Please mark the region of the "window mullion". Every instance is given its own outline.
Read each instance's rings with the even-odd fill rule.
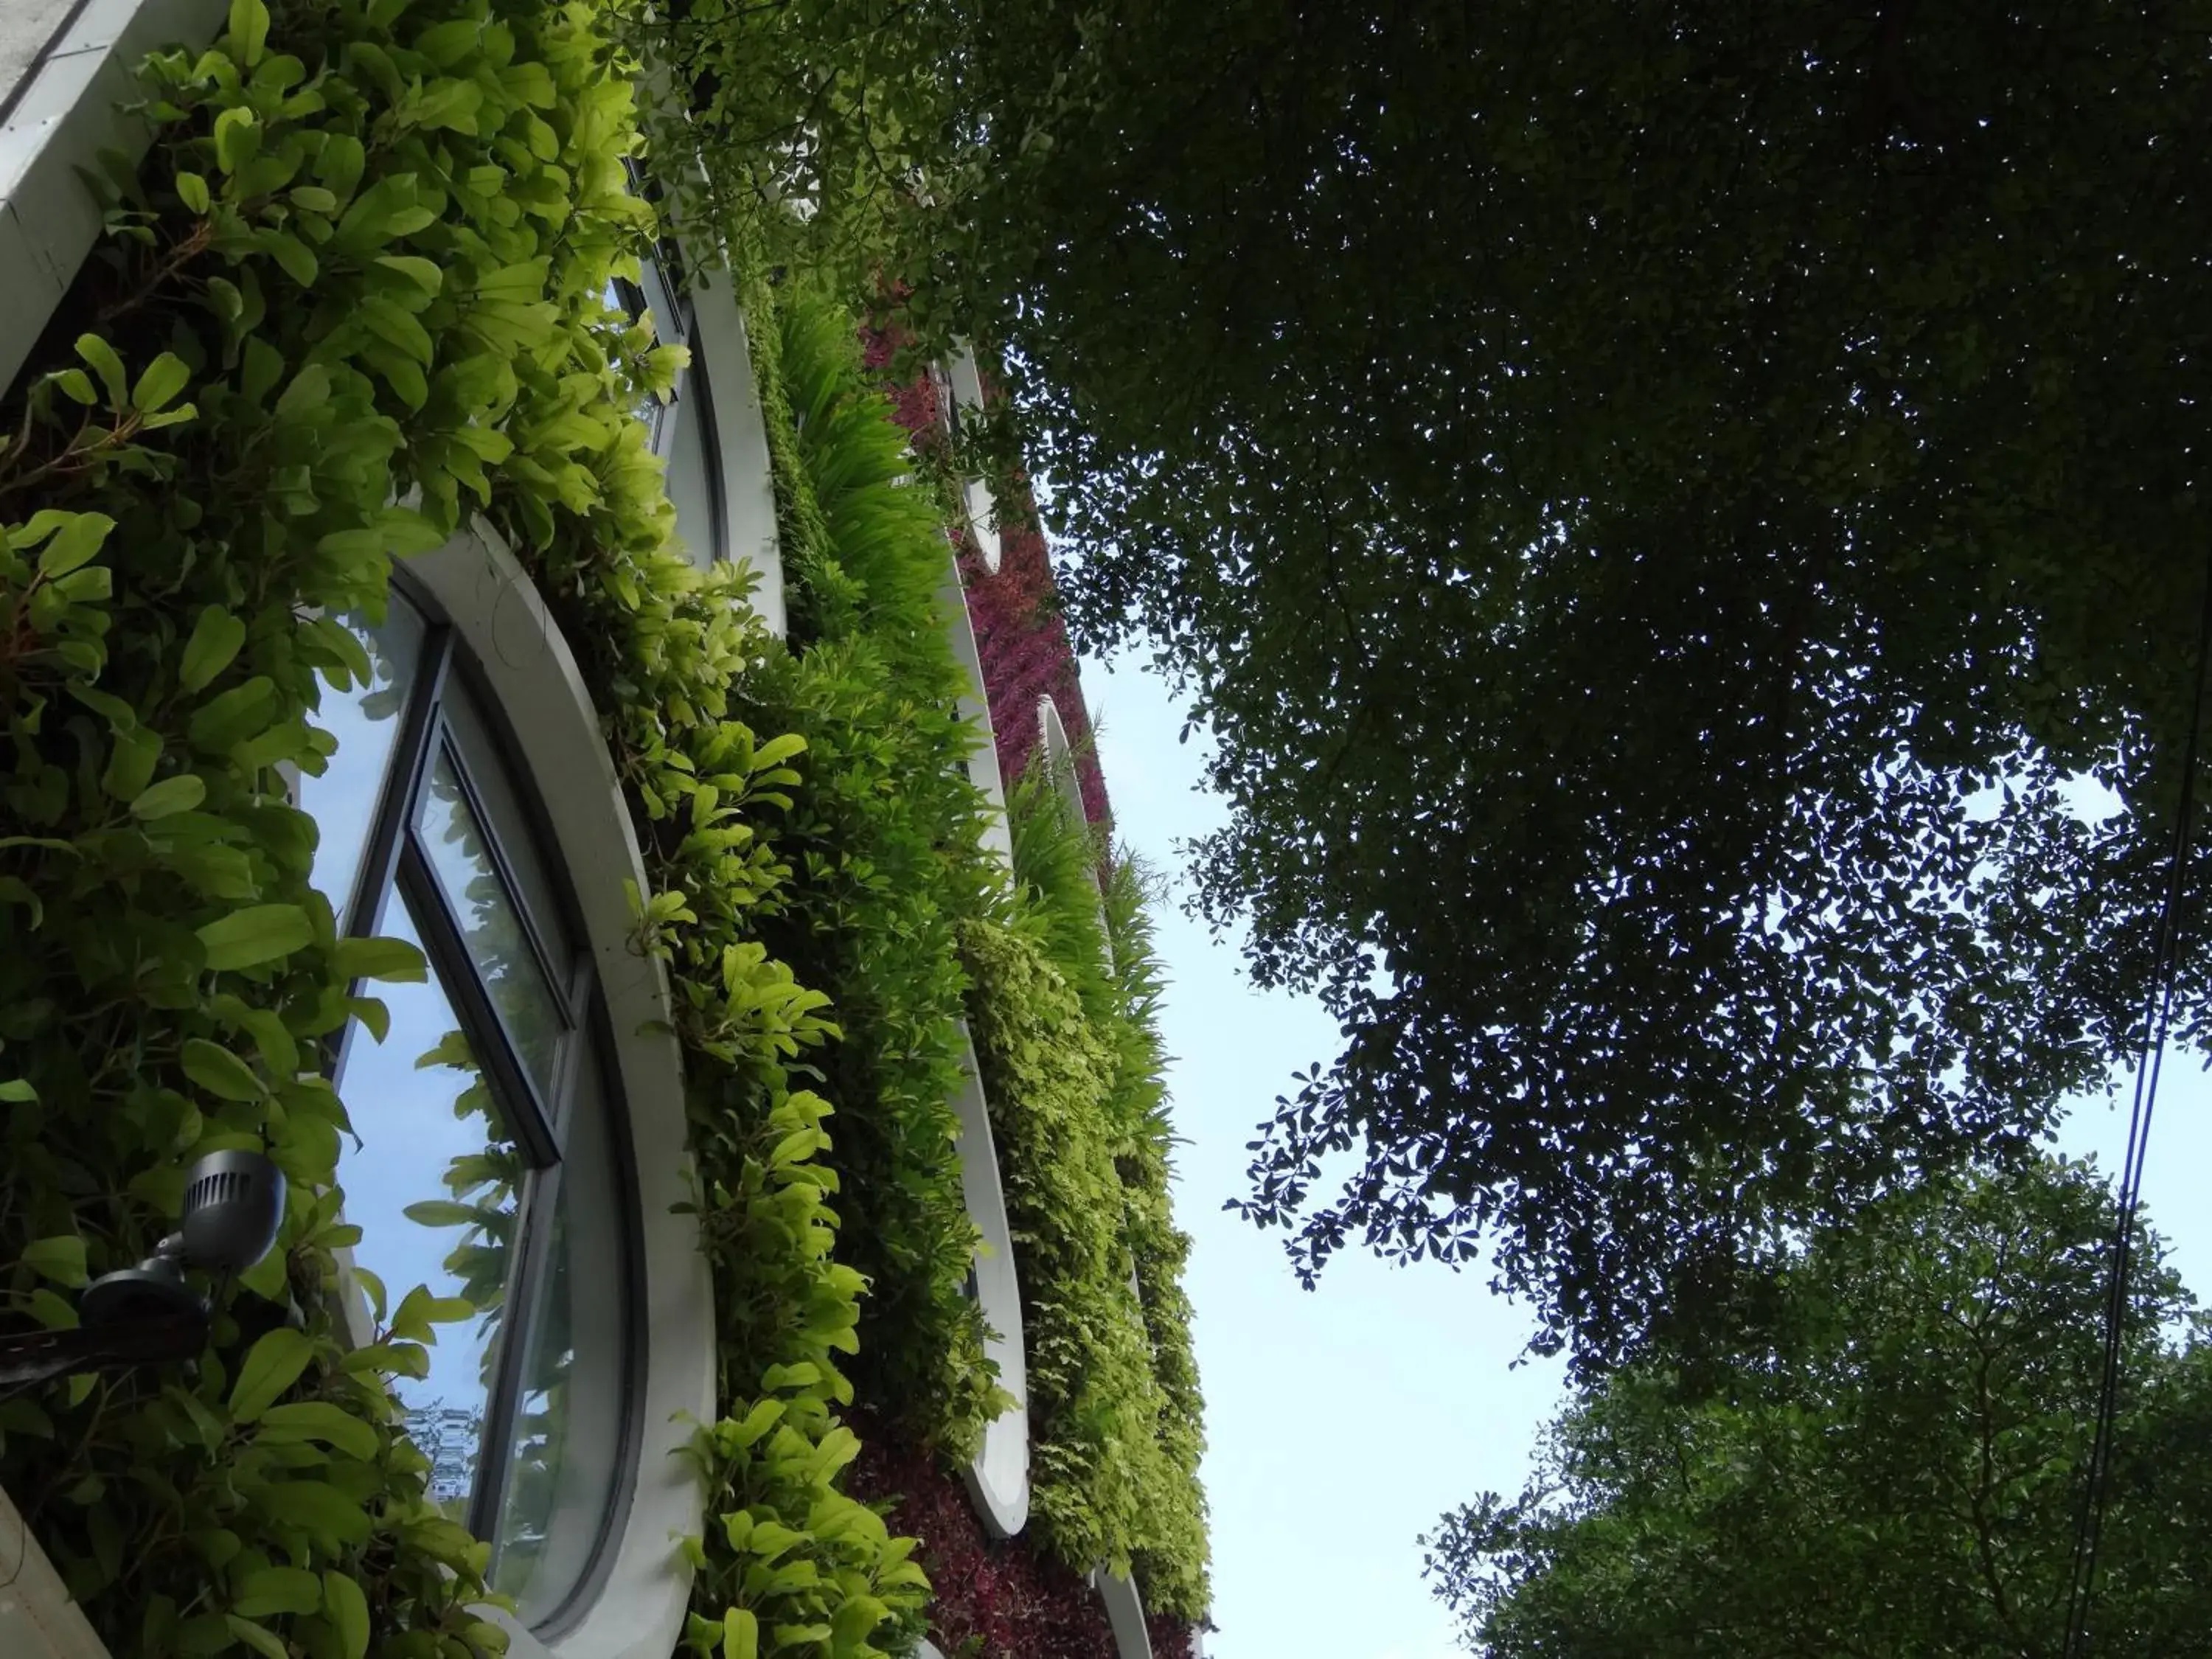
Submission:
[[[546,935],[504,848],[501,826],[485,802],[459,743],[447,737],[444,744],[444,753],[461,788],[466,805],[483,836],[483,849],[495,878],[504,890],[549,989],[557,1000],[564,1025],[572,1033],[580,1025],[580,1004],[571,995],[571,964],[556,962],[546,942]]]
[[[414,682],[408,689],[402,720],[350,895],[344,896],[345,909],[339,919],[348,937],[373,937],[380,924],[385,900],[395,884],[404,830],[424,775],[437,724],[436,708],[453,658],[452,630],[447,627],[427,627]],[[359,1022],[349,1018],[332,1036],[326,1049],[329,1076],[342,1078],[344,1056]],[[361,993],[358,981],[349,989],[353,995]]]
[[[467,1520],[470,1531],[500,1548],[500,1515],[509,1477],[523,1399],[523,1373],[531,1348],[530,1332],[539,1314],[534,1301],[548,1291],[553,1223],[557,1216],[562,1170],[557,1164],[532,1171],[518,1198],[516,1260],[504,1290],[498,1342]]]
[[[542,1169],[556,1162],[561,1153],[556,1116],[515,1050],[505,1021],[468,951],[464,928],[410,829],[405,836],[398,878],[415,912],[433,968],[472,1036],[482,1036],[472,1046],[473,1056],[482,1066],[531,1166]],[[563,1047],[577,1047],[573,1030],[564,1039]]]

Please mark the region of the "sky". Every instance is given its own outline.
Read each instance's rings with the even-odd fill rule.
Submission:
[[[1334,1054],[1336,1030],[1313,1000],[1255,990],[1243,976],[1237,948],[1181,914],[1182,887],[1158,911],[1158,945],[1170,980],[1163,1013],[1179,1134],[1177,1215],[1194,1243],[1187,1282],[1206,1410],[1216,1633],[1207,1640],[1208,1659],[1447,1659],[1461,1652],[1452,1621],[1423,1584],[1418,1536],[1446,1510],[1488,1490],[1517,1492],[1538,1431],[1563,1401],[1559,1361],[1518,1362],[1533,1326],[1525,1309],[1489,1293],[1485,1276],[1429,1264],[1401,1270],[1352,1250],[1334,1259],[1311,1294],[1297,1286],[1279,1242],[1220,1206],[1244,1189],[1245,1146],[1297,1069]],[[1165,872],[1181,867],[1175,844],[1223,822],[1222,803],[1200,792],[1203,735],[1179,743],[1184,715],[1160,678],[1126,659],[1084,661],[1085,688],[1120,836]],[[2145,1183],[2145,1202],[2191,1285],[2212,1290],[2212,1206],[2202,1203],[2200,1172],[2212,1167],[2212,1086],[2197,1060],[2180,1055],[2165,1067]],[[2124,1097],[2081,1103],[2062,1129],[2058,1149],[2117,1170],[2127,1125]]]

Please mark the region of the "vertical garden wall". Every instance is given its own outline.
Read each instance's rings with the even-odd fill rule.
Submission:
[[[111,169],[100,242],[27,334],[0,430],[0,696],[9,744],[0,799],[0,1336],[72,1330],[86,1283],[142,1259],[175,1224],[191,1161],[224,1147],[265,1152],[289,1180],[278,1248],[235,1282],[199,1284],[214,1316],[191,1358],[100,1369],[0,1397],[0,1485],[108,1653],[461,1659],[475,1652],[869,1655],[976,1641],[986,1656],[1115,1652],[1096,1581],[1133,1577],[1167,1652],[1206,1611],[1198,1408],[1170,1213],[1154,972],[1133,875],[1070,816],[1010,716],[1009,629],[1053,627],[1041,588],[999,619],[977,630],[1012,800],[977,791],[944,574],[964,504],[928,437],[910,445],[862,343],[851,263],[770,264],[743,222],[659,212],[664,163],[638,133],[632,13],[507,0],[236,0],[210,39],[179,40],[143,65],[143,161]],[[1031,1504],[1013,1537],[985,1538],[957,1478],[1011,1401],[991,1364],[954,1108],[969,1033],[988,1101],[1021,1290]],[[711,415],[718,502],[744,493],[739,428],[763,434],[775,547],[717,561],[670,503],[671,429]],[[572,1241],[601,1175],[629,1345],[617,1379],[592,1394]],[[518,992],[568,935],[579,966],[542,1091]],[[362,777],[389,873],[330,891],[337,783]],[[485,1151],[415,1157],[398,1105],[451,1073],[451,1122],[489,1124]],[[422,1182],[423,1289],[369,1265],[407,1262],[365,1182],[374,1169]],[[482,1456],[433,1442],[424,1389],[459,1375],[478,1389]],[[747,347],[711,391],[684,349],[721,325]],[[415,1059],[408,1011],[437,992],[457,1028]],[[580,1141],[579,1067],[612,1130],[603,1155]],[[789,621],[778,635],[748,601],[771,557]],[[404,617],[444,653],[434,676],[395,656]],[[420,772],[362,770],[383,721]],[[997,810],[1013,824],[1012,868],[986,841]],[[545,1095],[541,1149],[520,1107]]]

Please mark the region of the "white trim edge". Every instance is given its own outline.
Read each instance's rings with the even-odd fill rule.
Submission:
[[[998,757],[994,731],[981,665],[979,649],[961,578],[957,549],[948,559],[946,577],[937,595],[955,656],[967,682],[959,699],[959,714],[975,730],[979,740],[966,762],[969,780],[985,797],[988,817],[981,837],[983,846],[1010,872],[1012,865],[1012,848],[1003,780]]]
[[[0,1490],[0,1653],[10,1659],[109,1659],[108,1653],[4,1490]]]
[[[1152,1650],[1140,1595],[1132,1577],[1110,1573],[1103,1564],[1092,1570],[1091,1578],[1103,1601],[1115,1644],[1118,1659],[1152,1659]]]
[[[987,1355],[998,1367],[1000,1385],[1014,1397],[1014,1404],[987,1425],[982,1449],[962,1473],[964,1483],[988,1531],[1000,1539],[1013,1536],[1025,1526],[1030,1503],[1030,1463],[1024,1339],[1018,1269],[988,1108],[971,1037],[964,1021],[959,1024],[963,1078],[954,1103],[958,1122],[963,1204],[981,1237],[974,1267],[978,1301],[993,1333],[987,1345]]]

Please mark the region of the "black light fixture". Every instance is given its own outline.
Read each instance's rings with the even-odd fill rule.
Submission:
[[[195,1357],[206,1344],[210,1311],[207,1300],[185,1280],[186,1266],[227,1277],[246,1271],[273,1247],[284,1214],[286,1188],[283,1175],[265,1156],[249,1151],[227,1151],[210,1153],[196,1163],[187,1177],[179,1231],[162,1240],[153,1255],[134,1267],[109,1273],[88,1285],[79,1300],[80,1328],[0,1338],[0,1390],[11,1390],[79,1372]]]

